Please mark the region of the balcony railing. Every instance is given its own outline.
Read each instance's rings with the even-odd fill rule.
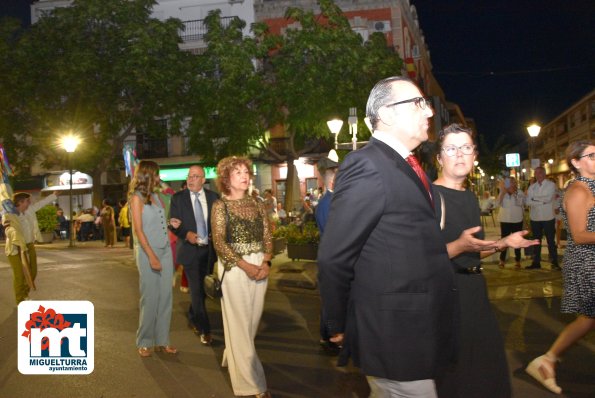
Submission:
[[[183,22],[185,29],[179,31],[179,35],[184,42],[193,41],[197,41],[204,40],[204,37],[208,30],[207,26],[204,19],[199,20],[192,20]],[[221,17],[221,25],[225,28],[229,27],[232,20],[238,17],[232,16],[230,17]]]

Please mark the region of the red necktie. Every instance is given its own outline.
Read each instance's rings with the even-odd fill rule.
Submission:
[[[406,159],[406,160],[418,176],[421,181],[425,187],[429,195],[430,199],[432,199],[428,180],[424,171],[420,165],[417,159],[414,155],[409,155]]]

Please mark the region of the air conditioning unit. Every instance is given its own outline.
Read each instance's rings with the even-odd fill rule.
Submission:
[[[391,31],[391,27],[389,19],[384,21],[375,21],[373,24],[373,31],[378,32],[389,32]]]
[[[418,45],[413,45],[412,48],[412,56],[414,59],[418,59],[421,58],[419,47]]]

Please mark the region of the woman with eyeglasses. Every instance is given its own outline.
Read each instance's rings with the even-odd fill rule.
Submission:
[[[545,354],[534,359],[526,368],[527,372],[549,390],[557,394],[562,392],[555,379],[555,367],[561,355],[589,332],[595,330],[595,140],[580,140],[570,144],[566,151],[566,162],[577,177],[568,185],[563,198],[561,213],[568,232],[568,237],[563,266],[564,292],[562,297],[561,312],[577,314],[577,318],[563,329],[553,344]]]
[[[474,193],[467,189],[467,178],[473,167],[476,156],[476,152],[471,130],[454,123],[446,127],[439,135],[439,152],[436,158],[442,169],[440,176],[434,183],[436,213],[439,217],[449,256],[455,272],[459,302],[457,339],[455,361],[435,382],[439,398],[462,397],[502,398],[511,396],[511,388],[503,341],[488,298],[485,280],[481,273],[481,258],[503,250],[508,247],[527,247],[538,242],[523,239],[527,231],[522,231],[511,234],[497,241],[485,241],[481,225],[479,201]]]

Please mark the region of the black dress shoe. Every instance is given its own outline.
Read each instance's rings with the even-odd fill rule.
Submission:
[[[212,336],[209,334],[200,334],[200,341],[202,345],[211,345],[212,343]]]
[[[541,269],[541,266],[538,264],[533,264],[531,265],[524,268],[526,269]]]
[[[188,326],[196,336],[200,336],[202,333],[198,328],[191,323],[188,323]]]
[[[560,271],[562,270],[560,266],[556,264],[553,264],[552,266],[552,270]]]

